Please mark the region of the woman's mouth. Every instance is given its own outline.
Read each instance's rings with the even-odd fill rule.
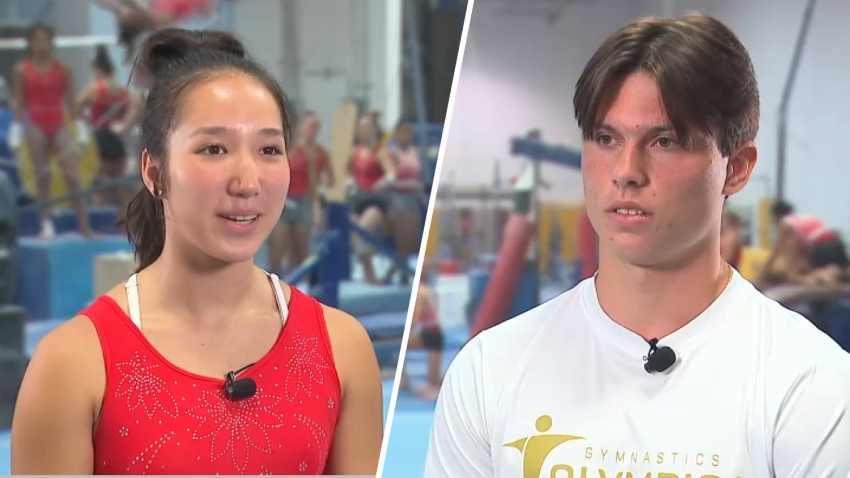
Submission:
[[[259,218],[259,215],[222,215],[221,217],[238,224],[249,224],[253,222]]]

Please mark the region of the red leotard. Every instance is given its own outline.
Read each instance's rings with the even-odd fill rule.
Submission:
[[[30,123],[40,128],[47,137],[52,137],[66,126],[65,106],[66,86],[65,73],[61,64],[58,60],[54,60],[49,70],[40,72],[30,60],[24,60],[24,91],[29,119]]]
[[[122,119],[126,112],[129,105],[129,94],[127,90],[123,88],[118,91],[111,91],[110,85],[104,82],[97,82],[97,95],[90,108],[90,122],[94,127],[99,128],[108,127]]]
[[[309,172],[306,152],[304,148],[299,146],[289,158],[290,172],[290,187],[288,197],[295,198],[299,198],[308,194],[309,190]],[[329,161],[327,152],[322,147],[316,146],[315,171],[317,175],[328,167]]]
[[[213,4],[212,0],[155,0],[151,5],[151,11],[158,13],[169,15],[176,23],[185,20],[190,19],[196,16],[207,14],[211,12]]]
[[[139,328],[113,299],[103,295],[82,313],[92,320],[99,336],[106,366],[106,388],[101,415],[94,437],[95,474],[283,474],[324,474],[341,405],[341,389],[335,367],[321,304],[293,287],[285,326],[272,350],[239,377],[253,377],[258,390],[252,397],[238,401],[227,400],[223,390],[223,380],[202,377],[180,369],[161,356],[144,337]],[[276,293],[281,304],[284,296],[279,289]]]
[[[371,191],[384,175],[383,167],[378,158],[380,148],[376,148],[368,152],[368,154],[361,154],[366,148],[358,148],[355,152],[352,158],[352,173],[355,181],[358,187],[361,191]]]
[[[429,296],[424,302],[424,306],[420,314],[418,325],[422,330],[435,331],[441,330],[441,328],[436,307],[432,298]]]

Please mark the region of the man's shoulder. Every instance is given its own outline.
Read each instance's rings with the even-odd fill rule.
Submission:
[[[484,331],[476,337],[482,342],[483,347],[490,349],[501,350],[508,348],[524,347],[529,345],[537,335],[545,331],[548,324],[554,320],[564,322],[571,316],[570,312],[580,301],[580,291],[582,283],[572,288],[563,292],[551,300],[542,303],[502,323]]]
[[[535,349],[541,337],[547,337],[547,331],[555,324],[569,327],[571,312],[579,302],[580,285],[562,293],[556,297],[508,320],[481,332],[471,339],[461,351],[453,362],[474,362],[478,373],[486,372],[486,369],[506,371],[516,366],[519,358],[525,356],[527,351]]]
[[[810,373],[813,369],[846,371],[850,376],[850,354],[825,332],[820,329],[808,318],[796,311],[792,310],[764,296],[760,296],[764,309],[763,315],[765,335],[764,339],[767,350],[769,373],[782,375],[794,381],[800,375]]]

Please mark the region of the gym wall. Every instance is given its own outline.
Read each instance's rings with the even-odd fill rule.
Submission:
[[[456,182],[470,185],[489,181],[495,160],[500,160],[505,176],[514,174],[522,164],[509,156],[508,140],[534,127],[541,128],[545,140],[578,147],[581,139],[573,118],[572,99],[575,83],[588,57],[605,37],[633,18],[644,15],[679,14],[697,10],[717,16],[733,28],[750,51],[759,77],[762,103],[762,119],[758,142],[760,156],[751,184],[729,204],[752,211],[759,211],[761,199],[775,193],[777,113],[806,0],[713,0],[596,0],[568,4],[559,17],[550,24],[547,18],[537,15],[505,15],[505,2],[481,1],[476,3],[450,129],[446,139],[446,159],[442,170],[444,179],[452,172]],[[845,93],[850,74],[850,64],[835,56],[836,48],[850,41],[846,23],[850,15],[850,3],[843,0],[819,0],[791,102],[785,195],[802,211],[819,216],[850,237],[850,191],[841,175],[828,175],[830,170],[843,170],[846,160],[841,140],[850,124],[845,112],[850,109],[850,94]],[[540,192],[543,200],[578,205],[583,200],[579,174],[545,164],[542,175],[552,184],[552,190]],[[485,171],[489,173],[470,175],[463,171]],[[816,183],[816,194],[809,190]]]
[[[262,62],[279,78],[293,102],[316,111],[325,125],[320,134],[322,142],[329,145],[334,114],[339,104],[346,100],[352,100],[368,108],[382,111],[384,127],[389,129],[401,112],[401,76],[402,39],[401,35],[402,3],[397,0],[295,0],[289,1],[269,0],[235,1],[235,31]],[[398,16],[398,22],[387,22],[388,18]]]

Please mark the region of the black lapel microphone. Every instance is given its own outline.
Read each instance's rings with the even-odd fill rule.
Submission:
[[[658,339],[651,339],[649,342],[650,350],[646,357],[644,357],[646,363],[645,363],[644,367],[647,373],[658,373],[663,372],[670,368],[676,361],[677,358],[675,352],[668,346],[657,347]]]
[[[256,394],[257,390],[256,382],[251,378],[238,379],[235,377],[255,364],[249,364],[241,369],[234,371],[228,372],[225,377],[225,382],[224,386],[225,390],[225,395],[230,399],[236,401],[248,398]]]

